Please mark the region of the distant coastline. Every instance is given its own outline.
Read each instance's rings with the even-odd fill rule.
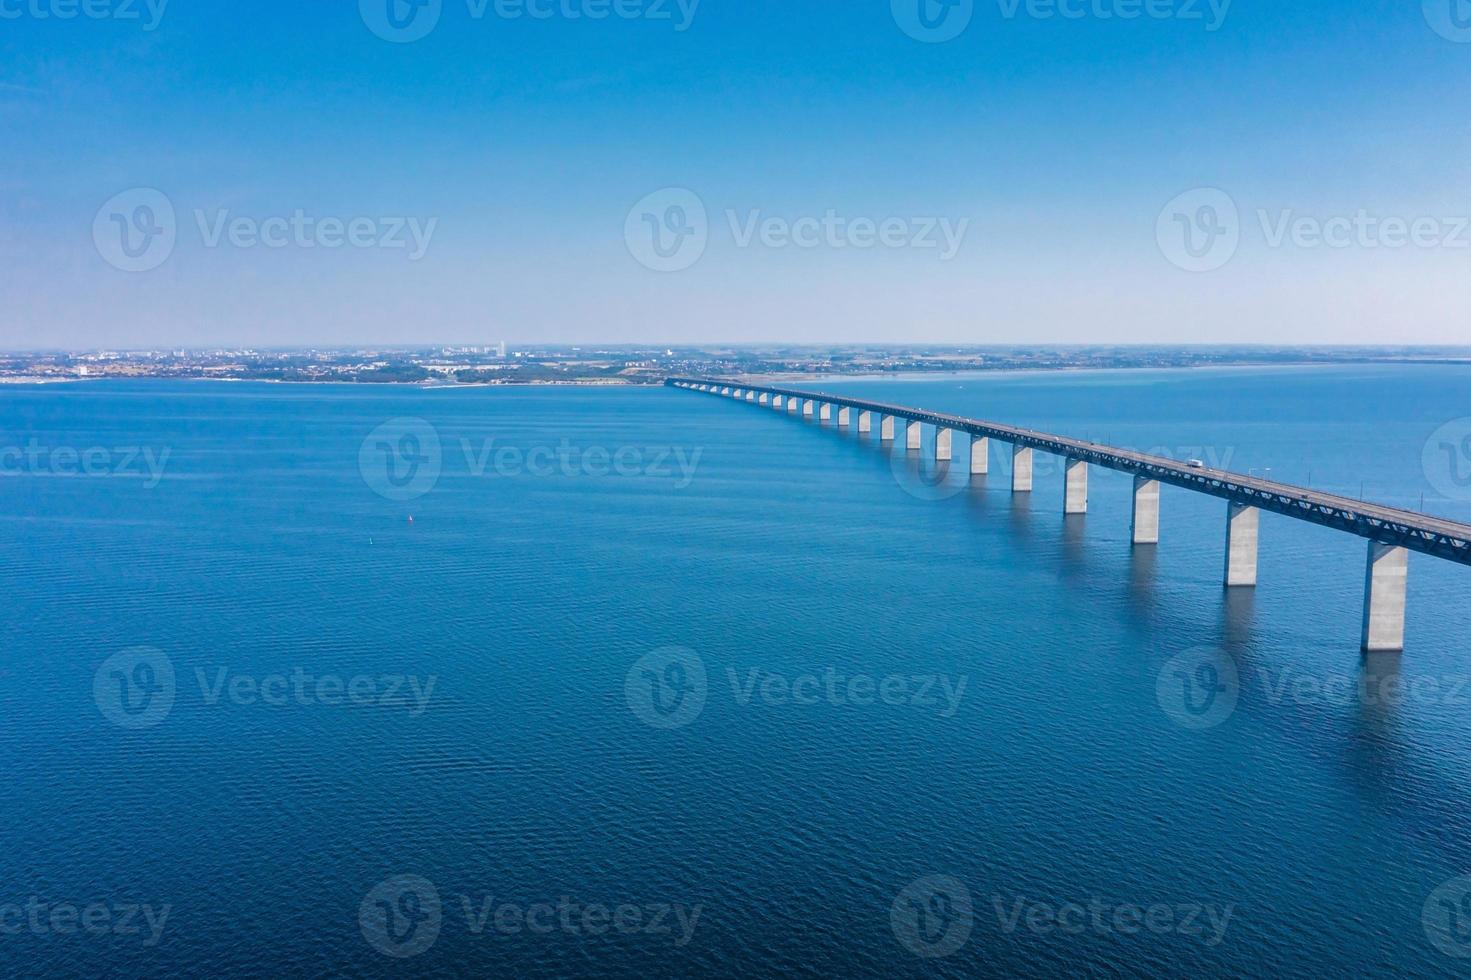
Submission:
[[[644,348],[640,347],[531,347],[516,350],[500,343],[494,347],[375,348],[363,349],[43,352],[0,354],[0,384],[47,384],[99,380],[162,380],[284,384],[351,384],[432,389],[502,387],[654,387],[675,376],[792,383],[835,380],[936,379],[1008,373],[1369,365],[1471,365],[1471,347],[1272,347],[1256,345],[1180,346],[1115,345],[1109,346],[954,347],[923,345]]]

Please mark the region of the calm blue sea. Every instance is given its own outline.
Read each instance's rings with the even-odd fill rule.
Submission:
[[[0,588],[5,643],[0,648],[0,974],[22,976],[378,975],[605,976],[1435,976],[1464,972],[1470,951],[1471,755],[1471,568],[1412,556],[1407,652],[1366,661],[1358,650],[1364,542],[1266,514],[1259,589],[1222,589],[1223,502],[1166,488],[1159,548],[1130,548],[1128,478],[1094,471],[1088,516],[1064,520],[1060,469],[1040,464],[1035,492],[1014,498],[1000,458],[984,480],[769,410],[676,390],[475,389],[97,382],[0,389]],[[818,387],[1042,428],[1213,464],[1471,520],[1471,368],[1375,367],[983,375],[926,380],[813,382]]]

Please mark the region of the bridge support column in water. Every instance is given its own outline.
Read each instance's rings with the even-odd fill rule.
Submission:
[[[972,436],[971,443],[971,451],[970,472],[974,475],[982,475],[989,473],[989,456],[990,452],[989,437]]]
[[[784,396],[780,395],[775,395],[771,403],[774,409],[780,410],[784,408]]]
[[[756,401],[756,392],[748,391],[745,396],[745,400],[752,402]]]
[[[1136,476],[1134,481],[1133,496],[1132,543],[1137,544],[1158,544],[1160,532],[1160,483],[1142,476]]]
[[[767,404],[770,397],[768,393],[763,392],[759,394],[759,395],[757,400],[759,404]]]
[[[1088,509],[1088,464],[1080,459],[1065,459],[1065,490],[1064,513],[1068,515],[1086,513]]]
[[[861,434],[869,434],[872,430],[872,413],[868,411],[860,411],[858,417],[858,432]]]
[[[921,446],[921,423],[914,421],[908,421],[906,424],[906,448],[909,450],[918,450]]]
[[[839,409],[837,423],[840,428],[845,428],[851,426],[851,408],[844,406]]]
[[[830,421],[832,418],[832,410],[833,406],[829,403],[822,403],[820,408],[819,419],[821,421]]]
[[[789,396],[787,402],[787,407],[789,412],[792,413],[799,411],[799,399],[795,397]]]
[[[935,454],[935,461],[950,461],[952,457],[953,434],[954,430],[940,426],[936,431]]]
[[[803,408],[802,413],[804,417],[810,417],[814,415],[815,403],[812,399],[806,399],[803,403]]]
[[[1362,648],[1365,652],[1401,652],[1404,648],[1405,620],[1407,596],[1408,552],[1405,548],[1370,540],[1368,547],[1364,608]]]
[[[1254,507],[1233,501],[1228,501],[1225,571],[1225,583],[1227,587],[1254,587],[1257,583],[1260,510]]]
[[[1024,447],[1014,444],[1012,448],[1013,452],[1012,469],[1012,492],[1030,492],[1033,488],[1033,450],[1029,447]]]

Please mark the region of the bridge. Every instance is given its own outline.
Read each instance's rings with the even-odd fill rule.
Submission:
[[[1020,494],[1032,491],[1034,452],[1058,455],[1064,460],[1064,514],[1086,514],[1090,464],[1134,476],[1132,540],[1137,547],[1159,544],[1161,485],[1170,485],[1214,496],[1227,502],[1224,584],[1229,588],[1256,586],[1260,512],[1267,511],[1342,531],[1368,539],[1361,649],[1367,652],[1400,652],[1404,647],[1409,552],[1416,552],[1471,566],[1471,525],[1213,468],[1008,425],[826,393],[695,378],[670,377],[667,386],[715,394],[844,427],[855,424],[859,434],[871,434],[876,422],[881,441],[893,441],[898,423],[904,424],[906,448],[919,451],[923,425],[935,427],[934,451],[937,462],[953,459],[955,432],[970,437],[970,473],[988,474],[991,440],[1011,446],[1013,491]]]

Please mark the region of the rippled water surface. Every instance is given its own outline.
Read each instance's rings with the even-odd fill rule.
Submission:
[[[984,479],[771,410],[678,391],[97,383],[0,389],[0,514],[5,641],[0,653],[0,746],[7,761],[0,824],[0,967],[7,975],[762,975],[1437,975],[1453,973],[1469,902],[1451,880],[1471,870],[1471,569],[1413,555],[1407,652],[1365,661],[1358,649],[1365,543],[1337,532],[1264,515],[1259,589],[1222,589],[1223,502],[1166,487],[1161,546],[1130,549],[1128,477],[1094,471],[1089,515],[1064,521],[1060,469],[1040,462],[1035,492],[1013,497],[1000,457]],[[1210,462],[1471,521],[1471,496],[1436,430],[1471,413],[1471,370],[1412,366],[1031,375],[809,384]],[[1225,711],[1194,712],[1175,683],[1212,667]]]

